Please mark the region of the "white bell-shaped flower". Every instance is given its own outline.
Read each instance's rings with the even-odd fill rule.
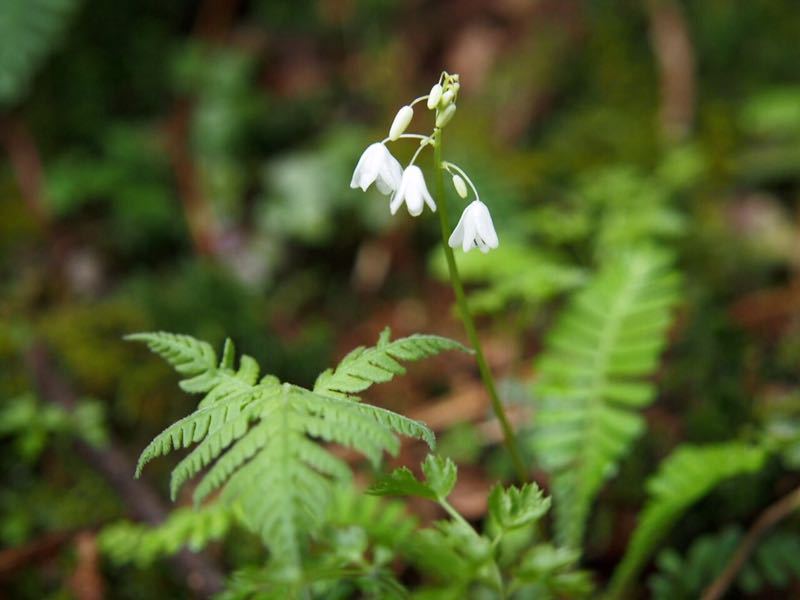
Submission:
[[[403,173],[401,165],[392,155],[383,143],[373,143],[364,151],[355,168],[350,185],[353,189],[360,188],[365,192],[374,181],[379,191],[385,195],[391,194],[397,190],[400,185]]]
[[[465,252],[469,252],[472,248],[477,247],[484,253],[499,246],[499,241],[487,206],[479,200],[475,200],[465,208],[457,225],[450,237],[448,243],[450,247],[455,248],[461,246]]]
[[[409,213],[413,216],[417,216],[421,214],[424,208],[424,204],[428,205],[432,211],[436,212],[436,205],[427,188],[421,169],[415,165],[411,165],[404,170],[401,182],[390,203],[390,210],[392,214],[395,214],[401,205],[405,202]]]

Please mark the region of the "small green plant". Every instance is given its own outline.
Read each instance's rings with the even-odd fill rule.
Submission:
[[[387,328],[372,347],[357,347],[307,389],[261,373],[258,363],[246,354],[237,359],[232,341],[227,339],[220,358],[209,344],[185,335],[160,332],[130,335],[169,362],[182,377],[180,388],[201,398],[195,411],[166,428],[142,451],[136,474],[151,460],[179,449],[191,448],[172,471],[170,489],[174,500],[188,483],[203,473],[191,492],[194,508],[182,507],[156,529],[123,522],[105,529],[100,544],[115,561],[146,565],[185,546],[195,550],[227,537],[237,525],[255,535],[267,552],[260,562],[233,573],[221,598],[474,598],[583,598],[598,594],[598,578],[584,567],[584,540],[596,500],[648,427],[643,411],[657,398],[657,376],[682,294],[681,276],[667,242],[685,226],[669,205],[667,194],[646,176],[625,170],[605,172],[600,186],[586,184],[582,194],[600,227],[591,244],[594,267],[512,241],[506,248],[509,263],[495,270],[470,259],[463,263],[469,276],[491,283],[476,302],[469,303],[452,249],[481,250],[478,260],[501,244],[488,209],[466,171],[443,158],[443,131],[455,115],[460,87],[459,76],[443,72],[432,90],[399,109],[386,138],[367,147],[356,165],[350,187],[366,190],[372,185],[388,197],[392,215],[402,206],[415,218],[426,208],[438,212],[444,260],[471,349],[444,337],[417,334],[392,340]],[[429,453],[421,465],[422,479],[405,465],[385,473],[384,455],[398,455],[401,437],[420,440],[434,451],[434,433],[423,423],[364,401],[361,396],[372,386],[405,374],[404,364],[454,350],[473,354],[518,483],[496,483],[486,495],[485,519],[471,523],[451,501],[459,471],[452,459]],[[679,444],[648,479],[646,501],[624,553],[600,596],[619,600],[632,594],[643,570],[684,514],[723,482],[759,472],[769,457],[794,448],[796,440],[767,416],[761,430],[738,439],[704,445]],[[548,331],[530,383],[532,420],[521,433],[533,463],[526,462],[482,347],[471,311],[476,308],[497,311],[511,301],[539,302],[566,294],[566,304]],[[735,540],[730,535],[719,541],[725,548],[711,565],[709,543],[701,540],[684,561],[675,552],[663,554],[652,587],[661,598],[696,594],[719,574]],[[781,538],[780,543],[766,540],[759,556],[768,581],[782,586],[794,567],[776,562],[773,547],[794,548],[797,540]],[[403,504],[386,496],[419,498],[435,503],[446,518],[423,525]],[[447,173],[458,198],[472,199],[451,231],[443,175]],[[372,468],[366,490],[354,483],[354,460],[345,460],[340,448],[365,457]],[[434,123],[431,134],[405,133],[420,103],[427,105]],[[412,139],[419,145],[405,168],[390,154],[386,143]],[[418,158],[427,147],[433,150],[435,196],[429,192]],[[549,495],[531,478],[534,465],[548,476]],[[664,167],[658,177],[679,188],[680,178]],[[784,517],[800,502],[791,495],[782,508]],[[677,580],[684,567],[691,576],[686,582]]]

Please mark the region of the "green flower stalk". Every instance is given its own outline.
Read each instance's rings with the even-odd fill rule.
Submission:
[[[422,171],[415,163],[422,150],[430,146],[434,149],[435,194],[439,201],[438,207],[443,249],[460,316],[475,355],[481,377],[502,430],[505,443],[519,480],[527,480],[527,472],[519,451],[513,429],[498,394],[494,378],[485,356],[467,300],[452,248],[461,247],[466,253],[476,247],[485,253],[500,246],[488,208],[480,199],[477,189],[464,170],[452,163],[443,160],[443,129],[451,121],[457,110],[456,103],[460,86],[458,75],[444,72],[429,94],[418,98],[401,108],[394,119],[387,138],[368,147],[356,166],[350,187],[365,190],[374,182],[381,193],[391,195],[390,210],[393,215],[404,203],[412,216],[420,216],[426,204],[433,212],[437,212],[437,205],[427,188]],[[474,200],[465,208],[455,229],[451,233],[444,193],[444,170],[452,177],[452,183],[458,195],[464,200],[469,196],[467,184],[474,195]],[[405,132],[414,115],[413,106],[422,101],[435,115],[435,126],[431,135],[409,134]],[[386,142],[412,138],[419,141],[419,145],[406,168],[398,171],[399,163],[386,148]]]

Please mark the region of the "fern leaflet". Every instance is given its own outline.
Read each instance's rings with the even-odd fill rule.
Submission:
[[[80,0],[4,0],[0,5],[0,105],[12,104],[25,92],[32,77],[70,21],[80,4]]]
[[[232,523],[232,513],[229,507],[216,503],[197,509],[180,508],[172,512],[165,522],[155,527],[124,522],[117,523],[104,528],[99,537],[100,547],[115,563],[133,562],[141,567],[151,564],[160,557],[175,554],[183,545],[194,551],[202,549],[210,542],[222,538],[228,531]]]
[[[694,541],[684,557],[671,548],[660,553],[656,561],[659,571],[648,580],[654,600],[691,600],[698,597],[725,568],[741,540],[741,531],[737,528],[728,528],[719,533],[702,537]],[[777,531],[761,541],[740,572],[736,580],[737,587],[747,594],[755,594],[767,587],[775,589],[784,589],[793,582],[800,581],[800,537],[796,532]]]
[[[381,333],[377,345],[369,348],[358,347],[345,356],[335,369],[328,369],[319,375],[314,386],[315,393],[346,399],[358,399],[351,395],[364,391],[373,384],[389,381],[396,375],[405,374],[405,369],[399,361],[417,360],[435,355],[446,350],[467,350],[464,346],[452,340],[432,335],[415,335],[392,341],[390,339],[390,332],[388,328]]]
[[[390,341],[388,330],[381,335],[377,348],[361,348],[347,356],[335,370],[325,372],[313,391],[282,382],[270,375],[258,379],[258,364],[245,354],[236,369],[234,345],[227,340],[220,363],[209,344],[187,336],[164,333],[137,334],[129,338],[146,343],[186,377],[180,384],[185,391],[204,395],[196,411],[162,431],[142,452],[137,467],[137,475],[148,461],[171,451],[197,444],[172,471],[171,488],[173,499],[183,484],[204,469],[210,467],[194,490],[194,500],[199,503],[220,487],[222,502],[237,507],[237,513],[248,528],[260,534],[276,560],[298,565],[302,540],[323,520],[327,502],[339,484],[349,481],[351,472],[347,464],[319,443],[328,441],[359,451],[375,465],[386,451],[395,455],[399,448],[398,434],[419,438],[434,446],[434,435],[425,425],[388,410],[362,403],[353,395],[375,382],[383,382],[404,371],[399,362],[420,359],[448,349],[464,348],[455,342],[434,336],[416,336]]]
[[[637,525],[622,561],[614,573],[609,588],[609,597],[621,597],[644,565],[659,542],[669,531],[672,526],[689,507],[708,493],[722,481],[740,475],[757,471],[762,465],[766,455],[761,447],[734,442],[703,446],[683,445],[664,460],[659,469],[646,484],[650,497],[641,514]]]
[[[648,249],[624,255],[601,271],[595,280],[579,293],[561,316],[548,339],[545,351],[537,364],[538,380],[535,391],[538,405],[532,441],[537,457],[553,476],[552,489],[556,511],[556,533],[561,544],[580,547],[591,505],[603,482],[613,474],[621,458],[644,427],[643,418],[635,411],[651,403],[655,387],[646,379],[656,368],[670,322],[670,313],[677,297],[678,275],[668,268],[668,257]]]

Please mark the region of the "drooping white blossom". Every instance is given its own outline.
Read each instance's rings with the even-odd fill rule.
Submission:
[[[400,185],[403,173],[401,165],[392,155],[383,143],[373,143],[364,151],[355,168],[350,185],[353,189],[360,188],[365,192],[374,181],[379,191],[385,195],[391,194],[397,190]]]
[[[487,206],[479,200],[475,200],[465,208],[455,229],[448,240],[449,246],[453,248],[461,247],[466,253],[476,247],[485,253],[498,247],[499,241]]]
[[[432,211],[436,212],[436,205],[427,188],[422,171],[417,165],[411,165],[405,169],[402,176],[402,180],[399,187],[392,198],[390,204],[390,210],[392,214],[395,214],[401,205],[405,202],[409,213],[413,216],[417,216],[421,214],[424,208],[424,204],[428,205]]]
[[[389,133],[389,139],[393,141],[397,140],[405,131],[412,120],[414,112],[412,107],[408,105],[404,105],[397,113],[391,125]]]

